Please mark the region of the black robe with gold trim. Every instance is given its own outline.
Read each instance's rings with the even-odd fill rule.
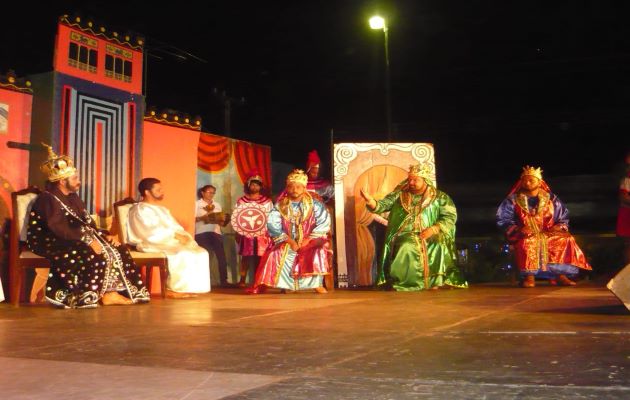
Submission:
[[[35,201],[30,214],[27,236],[27,245],[31,251],[49,260],[51,265],[45,292],[46,300],[55,305],[67,308],[80,308],[97,307],[100,299],[106,291],[116,291],[136,302],[149,302],[150,296],[143,282],[139,271],[125,246],[115,246],[106,240],[103,232],[99,231],[86,209],[83,203],[76,193],[65,195],[55,187],[49,191],[44,191]],[[104,249],[100,254],[96,254],[89,245],[92,240],[98,240]]]

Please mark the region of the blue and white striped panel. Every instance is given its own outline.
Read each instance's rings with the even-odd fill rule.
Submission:
[[[82,187],[79,194],[85,202],[90,214],[111,215],[113,203],[127,196],[128,186],[129,135],[128,121],[129,105],[91,96],[72,89],[69,107],[68,144],[69,154],[75,161],[82,183]],[[99,144],[97,132],[100,124],[102,136]],[[101,171],[100,180],[97,175],[97,171]]]

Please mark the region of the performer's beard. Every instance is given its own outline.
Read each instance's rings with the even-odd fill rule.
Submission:
[[[158,201],[162,201],[164,198],[164,194],[157,195],[150,191],[149,193],[153,200]]]
[[[420,183],[421,184],[415,184],[413,185],[409,184],[409,189],[407,190],[413,194],[420,194],[424,193],[428,185],[427,185],[425,181],[424,184]]]
[[[79,191],[81,184],[80,182],[77,183],[73,185],[67,179],[63,181],[62,184],[67,191],[71,193],[75,193]]]
[[[420,195],[424,194],[426,190],[426,185],[424,188],[420,189],[414,189],[410,188],[409,192],[415,195]]]
[[[309,180],[314,180],[318,178],[319,174],[319,166],[311,166],[307,171],[307,175]]]
[[[287,191],[287,195],[291,201],[300,201],[306,191],[305,188],[304,190],[298,191]]]
[[[252,181],[248,186],[246,192],[246,194],[256,196],[260,194],[263,186],[256,181]]]
[[[540,181],[534,182],[523,180],[521,182],[520,188],[520,192],[530,196],[536,196],[538,193],[541,186],[541,185]]]

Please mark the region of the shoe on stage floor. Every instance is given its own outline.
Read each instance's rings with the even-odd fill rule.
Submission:
[[[265,293],[266,289],[266,286],[262,285],[258,285],[260,286],[253,287],[248,289],[246,289],[246,293],[252,295]]]
[[[558,277],[558,281],[561,286],[575,286],[577,285],[576,282],[575,282],[571,280],[565,275],[559,275]]]
[[[534,275],[527,275],[523,281],[522,286],[522,287],[527,288],[531,288],[535,287],[535,279]]]
[[[101,303],[105,306],[114,305],[128,305],[133,304],[132,300],[114,291],[108,292],[103,295],[101,299]]]

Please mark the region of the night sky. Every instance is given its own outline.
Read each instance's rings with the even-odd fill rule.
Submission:
[[[182,0],[160,8],[148,2],[49,2],[44,5],[26,2],[3,7],[0,48],[0,74],[12,68],[19,76],[50,71],[57,18],[62,14],[81,15],[116,31],[138,33],[147,38],[147,105],[172,109],[203,117],[203,131],[223,134],[223,108],[213,94],[214,87],[235,99],[245,98],[245,104],[236,106],[232,113],[232,137],[272,145],[274,160],[303,166],[308,151],[316,148],[327,162],[332,129],[335,141],[377,142],[386,140],[383,33],[370,30],[366,19],[377,11],[389,20],[393,123],[397,142],[430,142],[435,144],[439,180],[450,182],[515,180],[523,164],[541,165],[548,176],[612,173],[630,144],[630,1],[474,1],[422,0],[381,2],[377,1],[276,1],[258,2],[212,1],[203,9]]]

